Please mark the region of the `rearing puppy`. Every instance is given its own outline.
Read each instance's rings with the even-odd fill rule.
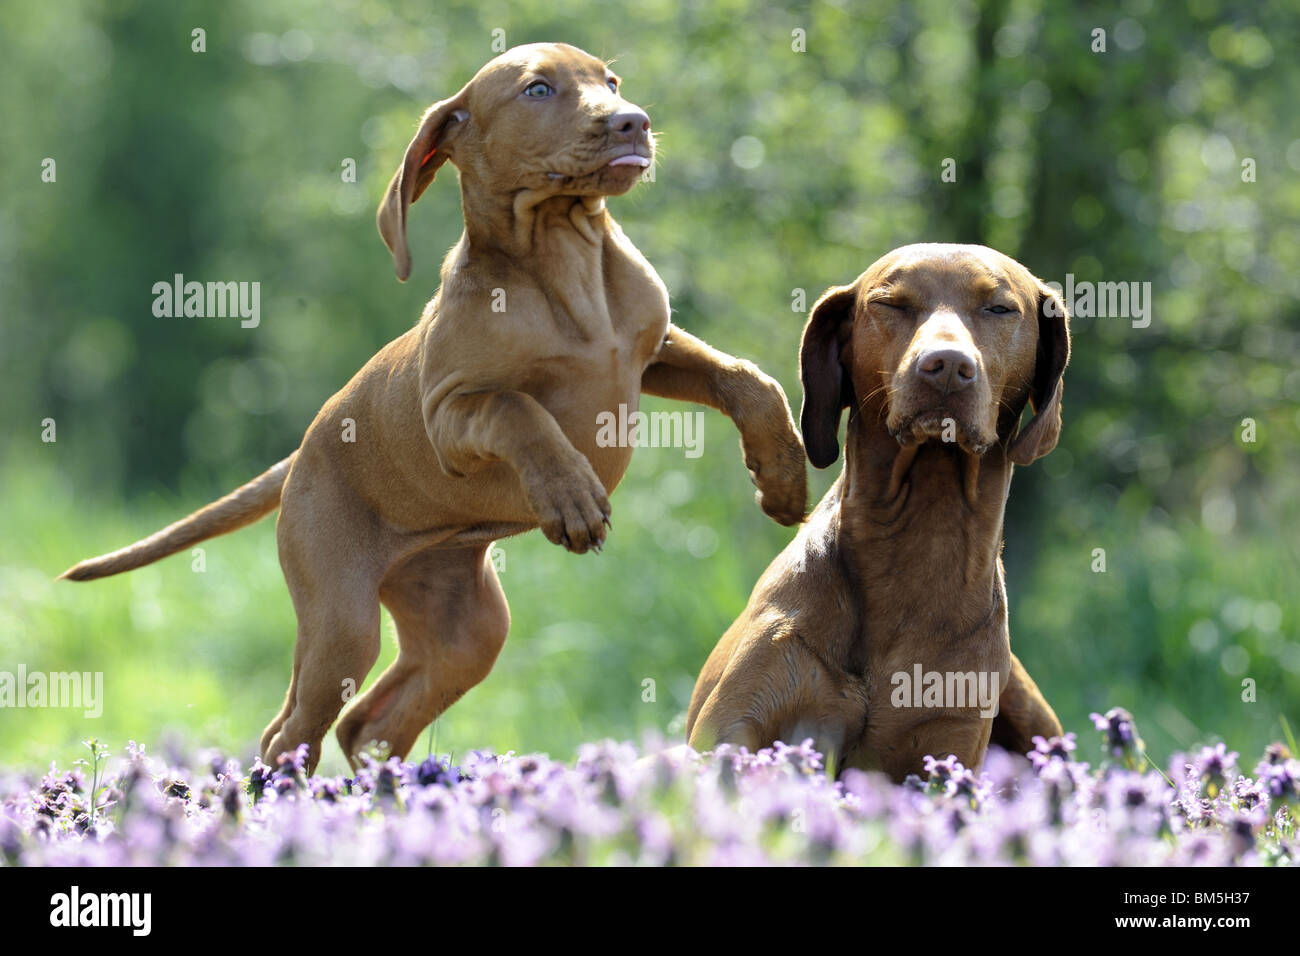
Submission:
[[[803,449],[781,387],[752,364],[715,351],[670,323],[666,286],[606,211],[605,198],[629,191],[654,159],[648,115],[620,96],[620,80],[602,61],[566,44],[536,44],[514,48],[489,62],[458,93],[428,108],[379,209],[378,227],[403,281],[412,269],[406,234],[407,212],[447,160],[459,169],[466,230],[443,262],[440,287],[416,326],[384,348],[320,410],[296,452],[232,494],[128,548],[78,564],[62,576],[81,581],[129,570],[249,523],[278,506],[278,553],[299,620],[292,675],[284,706],[261,737],[264,761],[306,742],[314,768],[324,736],[344,705],[345,688],[360,686],[380,653],[380,603],[395,618],[399,657],[344,715],[336,734],[349,761],[370,741],[386,741],[394,755],[405,756],[423,728],[488,674],[508,633],[509,611],[488,551],[494,540],[540,527],[548,539],[578,554],[601,547],[611,513],[607,497],[626,471],[632,449],[598,443],[598,415],[637,408],[640,392],[697,402],[722,410],[735,422],[763,511],[786,525],[802,520],[806,493]]]
[[[719,641],[698,678],[687,719],[691,745],[698,751],[722,742],[756,748],[811,736],[843,766],[884,770],[896,779],[921,771],[923,756],[956,754],[967,767],[979,767],[990,740],[1023,754],[1034,736],[1062,733],[1056,716],[1010,649],[1001,549],[1003,516],[1014,464],[1026,465],[1053,450],[1060,432],[1062,377],[1069,355],[1068,317],[1059,296],[1016,261],[983,246],[933,244],[901,247],[878,260],[851,285],[831,289],[816,303],[802,339],[803,435],[812,464],[825,469],[839,457],[838,429],[844,407],[850,409],[843,472],[798,535],[758,581],[745,611]],[[1022,431],[1018,425],[1027,403],[1036,414]]]

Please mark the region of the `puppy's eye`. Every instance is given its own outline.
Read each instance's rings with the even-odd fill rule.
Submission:
[[[524,96],[532,98],[542,98],[550,96],[555,92],[553,87],[549,84],[543,81],[537,81],[528,86],[524,91]]]
[[[907,304],[898,300],[880,298],[870,300],[870,305],[882,306],[888,309],[896,311],[906,311],[908,308]]]
[[[612,78],[606,80],[607,85],[611,90],[611,92],[618,93],[618,84],[616,80]]]
[[[986,311],[998,315],[1010,314],[1015,312],[1018,310],[999,304],[986,307]]]

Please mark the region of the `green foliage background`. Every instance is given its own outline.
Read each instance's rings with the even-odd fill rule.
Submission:
[[[495,28],[510,44],[561,39],[610,58],[663,137],[656,179],[610,207],[671,288],[676,323],[778,375],[797,408],[796,350],[804,315],[791,309],[792,293],[848,281],[889,248],[914,240],[984,242],[1020,259],[1046,280],[1151,281],[1154,321],[1143,330],[1122,319],[1076,319],[1061,447],[1015,480],[1006,527],[1013,644],[1071,729],[1086,731],[1089,710],[1128,705],[1156,754],[1222,737],[1252,759],[1300,702],[1297,575],[1300,400],[1300,133],[1299,10],[1290,2],[1132,2],[1076,8],[1042,2],[690,3],[650,0],[617,9],[603,3],[238,0],[219,4],[71,1],[0,7],[0,289],[0,456],[0,669],[104,671],[107,710],[98,721],[64,710],[0,710],[0,754],[7,763],[66,761],[91,733],[119,749],[127,738],[220,746],[248,757],[285,692],[294,624],[268,521],[207,545],[207,573],[193,574],[185,556],[90,586],[51,582],[72,561],[129,543],[243,482],[293,449],[316,409],[383,344],[408,328],[435,287],[438,261],[460,232],[459,191],[445,174],[412,211],[413,281],[398,285],[371,216],[424,106],[455,91],[489,56]],[[709,412],[703,458],[642,449],[614,499],[616,529],[603,556],[572,557],[534,534],[504,543],[513,632],[493,674],[438,723],[439,751],[486,747],[567,755],[584,739],[679,729],[697,669],[789,533],[756,509],[729,421]],[[151,286],[172,277],[261,282],[262,321],[154,318]],[[738,166],[732,146],[744,136],[762,143],[761,163]],[[944,158],[957,160],[958,182],[939,181]],[[40,181],[43,158],[57,160],[57,183]],[[44,418],[57,420],[57,443],[40,441]],[[192,28],[206,29],[206,53],[191,52]],[[358,182],[341,181],[343,159],[356,159]],[[1106,549],[1107,572],[1092,573],[1093,548]],[[1107,30],[1107,52],[1091,51],[1093,29]],[[1257,422],[1257,442],[1241,441],[1243,418]],[[806,30],[806,52],[792,52],[792,30]],[[834,475],[812,474],[814,502]],[[1243,703],[1242,680],[1255,681],[1257,701]]]

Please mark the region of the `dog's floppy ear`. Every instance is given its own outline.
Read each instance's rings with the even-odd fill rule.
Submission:
[[[469,118],[463,88],[456,96],[433,105],[425,112],[418,130],[407,149],[402,163],[390,182],[378,210],[377,223],[380,234],[392,254],[398,280],[406,281],[411,271],[411,262],[406,235],[407,214],[410,205],[415,202],[433,180],[437,170],[448,157],[446,148],[451,137],[455,135]]]
[[[800,425],[809,461],[817,468],[826,468],[837,460],[840,451],[837,438],[842,409],[855,403],[850,375],[843,361],[843,351],[850,339],[856,299],[856,285],[832,287],[815,304],[803,334],[800,358],[800,379],[803,391]]]
[[[1049,286],[1039,283],[1038,320],[1039,332],[1035,370],[1029,400],[1035,414],[1029,423],[1010,444],[1007,457],[1016,464],[1027,465],[1055,449],[1061,430],[1061,402],[1063,387],[1063,374],[1070,355],[1069,324],[1067,310],[1059,294]]]

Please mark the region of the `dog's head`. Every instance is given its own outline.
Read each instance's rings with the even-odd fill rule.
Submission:
[[[626,193],[653,162],[654,150],[648,114],[621,97],[621,80],[603,61],[567,44],[531,44],[513,48],[490,61],[455,95],[428,108],[387,190],[377,217],[379,231],[393,255],[397,276],[405,282],[411,266],[406,239],[407,211],[429,185],[443,162],[450,160],[476,188],[504,198],[526,191],[538,196],[602,197]]]
[[[801,379],[804,391],[801,425],[809,458],[816,467],[827,467],[839,457],[838,427],[843,407],[880,414],[884,427],[904,446],[933,440],[954,441],[964,452],[981,457],[994,444],[1002,444],[1012,462],[1025,465],[1053,450],[1060,434],[1062,377],[1069,355],[1068,316],[1059,295],[1016,261],[982,245],[923,244],[900,247],[877,261],[851,285],[829,289],[817,302],[804,332],[801,355]],[[1027,401],[1033,407],[1035,417],[1017,434],[1018,422]]]

